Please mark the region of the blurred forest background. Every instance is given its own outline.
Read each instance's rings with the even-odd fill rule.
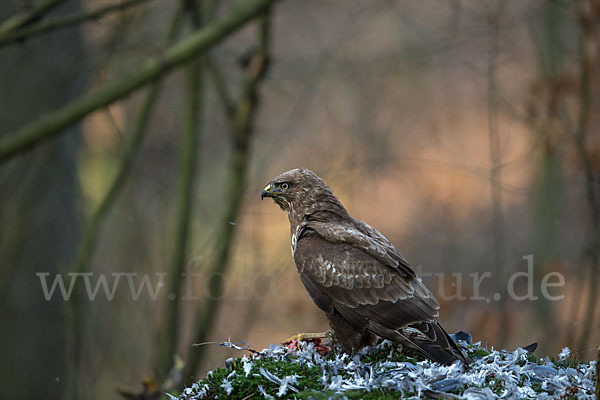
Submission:
[[[180,383],[166,378],[176,352],[185,362],[182,384],[221,364],[235,353],[219,345],[191,346],[200,342],[244,341],[259,350],[296,333],[323,331],[328,325],[299,282],[291,257],[288,218],[271,202],[260,202],[260,191],[275,174],[300,166],[314,170],[331,186],[352,215],[378,228],[423,272],[445,274],[424,278],[435,294],[457,291],[456,273],[463,273],[462,294],[474,296],[472,272],[492,272],[478,293],[487,300],[440,300],[442,324],[451,332],[465,329],[490,346],[510,349],[538,341],[540,355],[553,354],[569,345],[580,359],[591,359],[600,340],[598,301],[600,234],[600,1],[350,0],[223,0],[8,0],[0,2],[0,300],[2,359],[0,363],[0,386],[6,399],[117,398],[116,388],[138,391],[147,376],[163,389]],[[88,299],[83,282],[78,280],[69,302],[57,293],[46,302],[38,273],[48,273],[49,286],[58,273],[69,283],[68,272],[92,273],[92,286],[104,275],[111,287],[117,273],[137,273],[136,286],[147,273],[153,286],[166,273],[155,301],[146,293],[133,300],[125,277],[109,301],[101,288],[93,302]],[[535,301],[514,301],[504,295],[511,274],[526,271],[528,254],[534,256]],[[564,274],[565,286],[549,290],[564,300],[544,301],[539,284],[549,271]],[[199,274],[190,280],[175,279],[185,271]],[[519,294],[527,292],[526,280],[517,280]]]

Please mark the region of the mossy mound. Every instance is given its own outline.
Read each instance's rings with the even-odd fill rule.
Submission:
[[[460,343],[466,353],[473,361],[467,370],[460,362],[450,366],[443,366],[417,356],[403,353],[392,343],[385,341],[377,346],[367,349],[354,356],[332,352],[324,356],[320,354],[312,343],[301,343],[300,348],[292,350],[281,346],[272,346],[259,353],[228,360],[226,367],[212,370],[205,378],[186,389],[176,398],[180,400],[221,399],[273,399],[277,398],[294,399],[414,399],[427,397],[449,399],[542,398],[551,399],[594,399],[595,362],[583,363],[570,359],[568,349],[562,351],[557,361],[546,358],[538,358],[520,348],[512,352],[485,349],[478,343],[474,344]]]

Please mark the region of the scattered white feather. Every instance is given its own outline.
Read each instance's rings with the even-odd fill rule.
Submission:
[[[264,398],[269,399],[273,399],[275,398],[271,395],[269,395],[263,387],[264,386],[260,385],[258,387],[259,392],[263,395]]]
[[[571,352],[569,348],[568,347],[564,347],[559,354],[559,358],[560,360],[564,360],[570,356]]]
[[[232,382],[227,379],[224,379],[221,385],[220,384],[221,388],[223,388],[227,395],[229,395],[232,393],[233,389],[233,387]]]
[[[254,365],[253,361],[251,361],[245,354],[243,358],[242,356],[242,361],[244,373],[246,377],[249,375]]]

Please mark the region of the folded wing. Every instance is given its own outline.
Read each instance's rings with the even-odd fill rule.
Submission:
[[[409,347],[434,360],[447,364],[465,358],[437,321],[439,306],[433,295],[423,284],[406,261],[380,233],[367,225],[346,227],[318,221],[310,221],[303,229],[297,243],[294,258],[301,280],[317,305],[326,312],[337,312],[358,329],[364,328],[377,335]]]

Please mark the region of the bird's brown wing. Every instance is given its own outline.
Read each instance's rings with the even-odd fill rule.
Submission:
[[[306,227],[297,243],[294,258],[301,279],[314,301],[320,308],[329,313],[336,311],[358,329],[366,329],[384,338],[406,345],[435,360],[446,364],[463,357],[460,351],[437,322],[439,305],[434,297],[419,279],[408,275],[396,266],[387,266],[368,252],[373,248],[354,245],[362,239],[331,241],[324,238],[315,230]],[[345,234],[338,233],[339,238],[348,238],[354,234],[350,232]],[[382,252],[375,252],[380,256]]]
[[[416,274],[403,255],[377,230],[364,222],[353,219],[334,223],[327,219],[327,212],[324,216],[319,213],[309,215],[305,224],[305,230],[314,230],[319,236],[332,243],[346,243],[358,248],[371,256],[382,264],[394,269],[407,278],[415,278]]]

